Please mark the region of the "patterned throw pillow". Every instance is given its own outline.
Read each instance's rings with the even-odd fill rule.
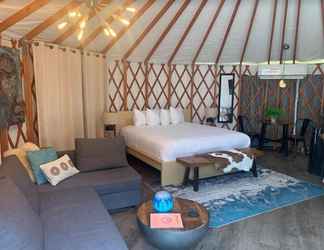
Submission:
[[[56,151],[52,148],[45,148],[47,149],[43,149],[36,151],[28,151],[27,153],[27,157],[32,168],[33,173],[37,183],[39,185],[46,183],[47,183],[47,180],[42,171],[40,168],[40,165],[53,161],[57,159],[57,155]]]
[[[62,181],[80,172],[74,165],[69,156],[67,154],[62,157],[54,161],[44,164],[43,163],[40,167],[49,182],[54,186],[56,185]]]

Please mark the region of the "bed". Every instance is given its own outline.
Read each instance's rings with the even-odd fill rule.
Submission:
[[[161,185],[178,185],[182,183],[185,168],[178,162],[176,162],[176,158],[186,156],[218,150],[223,150],[237,148],[247,148],[250,144],[250,138],[246,135],[242,133],[230,130],[187,122],[175,125],[161,126],[154,126],[136,127],[132,125],[132,112],[120,112],[116,113],[109,113],[105,114],[105,123],[111,123],[113,121],[116,125],[121,135],[125,137],[128,153],[140,159],[161,172]],[[212,165],[203,169],[200,173],[202,178],[218,175],[216,168]]]

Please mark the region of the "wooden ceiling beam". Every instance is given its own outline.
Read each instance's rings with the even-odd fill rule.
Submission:
[[[286,0],[285,0],[284,17],[282,29],[281,39],[280,56],[280,64],[282,64],[283,59],[283,55],[285,39],[286,23],[287,19],[288,3],[290,1]]]
[[[296,28],[294,41],[294,45],[293,60],[293,64],[295,64],[296,60],[297,51],[298,41],[299,25],[300,21],[301,2],[301,0],[298,0],[297,12],[296,21]]]
[[[181,47],[184,41],[189,33],[191,29],[194,25],[197,19],[201,13],[206,4],[208,0],[202,0],[197,10],[185,30],[177,44],[170,57],[168,61],[168,64],[171,64],[177,53]]]
[[[123,60],[127,60],[127,59],[137,47],[143,40],[146,36],[152,29],[161,18],[167,11],[175,1],[176,0],[168,0],[167,2],[154,18],[149,24],[143,31],[140,35],[132,45],[127,51],[122,58]]]
[[[241,0],[237,0],[236,4],[232,13],[231,18],[226,30],[223,40],[221,45],[216,59],[215,64],[218,64],[219,61],[221,56],[226,42],[231,29],[233,23],[237,13],[239,7],[241,2]]]
[[[155,44],[146,57],[144,61],[146,63],[150,60],[153,55],[158,48],[161,43],[167,35],[178,19],[184,11],[188,6],[191,0],[185,0],[179,9],[166,28],[160,36]]]
[[[0,33],[14,25],[23,19],[39,9],[45,5],[50,1],[48,0],[34,0],[18,11],[0,23]]]
[[[94,40],[95,40],[98,35],[103,32],[104,28],[101,24],[100,26],[95,29],[90,35],[80,42],[80,46],[78,47],[79,49],[84,48]],[[133,1],[135,0],[127,0],[123,2],[122,9],[120,9],[116,10],[113,14],[109,15],[109,17],[105,20],[107,23],[107,24],[111,25],[114,20],[113,15],[121,15],[125,9],[135,2]]]
[[[270,41],[268,53],[268,64],[270,64],[272,51],[273,38],[274,34],[275,25],[276,21],[276,17],[278,2],[278,0],[274,0],[274,4],[272,20],[271,28]]]
[[[101,52],[101,53],[106,54],[116,43],[129,29],[133,26],[148,9],[152,6],[155,1],[156,0],[147,0],[144,6],[142,6],[130,20],[130,24],[118,33],[116,37],[113,38]]]
[[[195,64],[199,56],[204,45],[207,40],[210,33],[220,13],[225,2],[225,0],[221,0],[221,2],[220,2],[209,26],[206,32],[205,33],[201,43],[200,44],[197,51],[196,52],[193,59],[192,64]]]
[[[77,19],[77,21],[66,30],[53,41],[51,42],[54,43],[60,44],[64,41],[70,36],[77,31],[78,28],[79,30],[79,26],[83,19],[83,17],[81,17]],[[92,19],[96,14],[95,12],[91,12],[88,18],[88,21]],[[103,1],[105,5],[111,4],[112,0],[101,0],[102,3]]]
[[[252,14],[250,21],[248,30],[247,35],[245,40],[243,49],[240,59],[240,65],[242,65],[242,61],[243,62],[246,50],[250,36],[251,32],[254,22],[257,10],[259,4],[259,0],[255,0],[255,2]]]
[[[72,1],[59,10],[53,15],[49,17],[44,21],[38,25],[25,35],[24,36],[21,40],[31,40],[42,32],[50,26],[57,22],[58,20],[62,18],[70,11],[80,6],[81,4],[81,2],[77,2],[74,0],[72,0]]]

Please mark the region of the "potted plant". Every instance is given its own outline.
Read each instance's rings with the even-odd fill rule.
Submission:
[[[276,123],[277,119],[281,116],[283,115],[283,110],[281,108],[273,107],[268,107],[266,110],[265,116],[271,120],[271,123]]]

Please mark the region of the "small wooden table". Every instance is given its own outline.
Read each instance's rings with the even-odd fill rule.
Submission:
[[[189,178],[190,170],[193,169],[194,173],[193,179],[193,183],[192,181],[194,191],[198,191],[199,189],[199,168],[209,166],[212,164],[216,164],[221,168],[225,168],[227,165],[227,160],[221,157],[215,157],[211,156],[207,153],[205,154],[201,154],[192,156],[184,157],[177,158],[176,160],[184,165],[185,169],[185,172],[183,181],[183,185],[187,185],[189,182]],[[254,158],[253,163],[253,167],[252,165],[251,171],[256,178],[257,176],[257,168],[256,164],[255,159],[263,155],[263,152],[259,150],[252,148],[247,148],[245,149],[236,149],[239,151],[248,155],[249,156]]]
[[[280,120],[274,123],[272,123],[268,120],[264,120],[263,122],[262,120],[262,124],[259,142],[259,149],[261,149],[264,147],[264,143],[267,142],[281,142],[280,153],[284,153],[285,156],[288,156],[288,139],[289,125],[288,121],[284,121]],[[269,126],[282,127],[282,133],[281,137],[276,139],[270,138],[266,138],[266,131]]]
[[[152,205],[152,201],[147,201],[141,204],[137,212],[137,218],[138,224],[146,239],[153,245],[160,249],[166,249],[170,250],[175,249],[189,249],[198,243],[206,233],[208,229],[208,224],[209,220],[208,211],[201,205],[197,202],[185,199],[178,198],[174,198],[174,209],[170,212],[177,213],[181,213],[181,215],[184,227],[183,229],[154,229],[150,228],[150,214],[155,213],[154,209]],[[197,212],[197,216],[195,217],[190,216],[193,210]]]

